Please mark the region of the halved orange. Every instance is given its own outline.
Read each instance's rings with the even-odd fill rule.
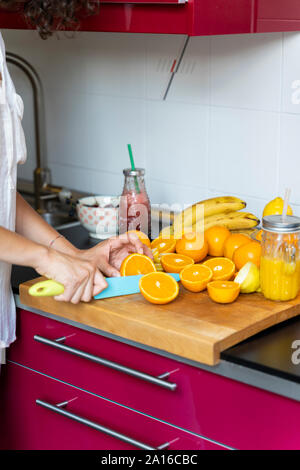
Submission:
[[[121,276],[127,276],[145,274],[157,271],[156,270],[154,263],[148,256],[142,254],[134,253],[127,256],[123,261],[121,265],[120,272]]]
[[[240,287],[238,283],[231,281],[213,281],[208,283],[207,288],[209,296],[215,302],[224,304],[231,303],[235,301],[239,295],[240,291]]]
[[[190,257],[185,255],[174,253],[170,253],[162,255],[161,259],[161,263],[165,271],[171,273],[180,273],[181,270],[187,266],[192,265],[194,264],[194,260]]]
[[[223,281],[230,280],[233,276],[235,272],[235,265],[232,260],[229,259],[224,257],[215,257],[217,258],[212,258],[204,262],[203,265],[208,266],[213,272],[213,280],[218,280]]]
[[[140,279],[139,284],[140,290],[145,299],[154,304],[166,304],[174,300],[178,295],[179,291],[179,287],[177,281],[171,276],[165,273],[157,272],[147,274]]]
[[[176,244],[176,240],[172,239],[165,239],[161,237],[157,238],[151,242],[151,246],[152,252],[155,248],[159,253],[174,253],[175,251]]]
[[[140,239],[142,243],[149,247],[151,246],[151,244],[150,240],[146,234],[140,231],[136,230],[129,230],[129,231],[125,233],[130,234],[135,234]]]
[[[180,279],[184,287],[188,290],[194,292],[199,292],[205,290],[209,281],[213,278],[213,273],[210,267],[199,264],[193,264],[195,265],[188,266],[182,269],[180,273]]]

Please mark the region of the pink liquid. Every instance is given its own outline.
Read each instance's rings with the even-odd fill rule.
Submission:
[[[143,232],[149,236],[150,239],[151,233],[151,208],[149,199],[147,193],[142,191],[139,193],[132,191],[124,190],[121,198],[119,212],[119,230],[120,234],[124,233],[130,230],[138,230]]]

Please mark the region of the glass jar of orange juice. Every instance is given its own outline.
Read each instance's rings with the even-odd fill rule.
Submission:
[[[262,250],[260,270],[261,282],[261,289],[264,296],[268,299],[280,301],[285,301],[293,299],[297,296],[300,288],[300,218],[293,216],[271,215],[263,218],[262,223]]]

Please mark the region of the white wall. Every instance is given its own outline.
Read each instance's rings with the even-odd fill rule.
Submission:
[[[122,169],[128,165],[127,142],[132,144],[137,165],[146,168],[148,191],[152,202],[189,203],[219,194],[239,195],[247,201],[249,209],[260,215],[265,202],[278,195],[283,195],[285,187],[290,186],[295,212],[300,215],[300,163],[299,153],[300,119],[300,104],[293,104],[292,97],[299,98],[292,86],[300,86],[295,81],[300,79],[300,33],[203,37],[191,39],[179,72],[175,76],[167,101],[161,100],[168,82],[173,61],[178,56],[185,40],[184,36],[140,35],[101,33],[81,33],[71,40],[63,36],[43,42],[33,32],[4,31],[4,36],[8,50],[20,54],[32,63],[42,77],[46,98],[47,140],[48,162],[55,183],[90,192],[116,194],[121,193],[123,180]],[[34,154],[31,98],[29,85],[17,70],[12,69],[17,89],[24,99],[26,108],[24,123],[29,149],[29,160],[19,175],[30,179],[34,164]]]

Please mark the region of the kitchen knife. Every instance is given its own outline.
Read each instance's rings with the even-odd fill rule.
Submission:
[[[101,299],[115,297],[119,296],[132,294],[140,292],[139,285],[139,281],[143,275],[136,275],[134,276],[126,276],[122,277],[106,278],[108,285],[106,289],[99,294],[94,297],[96,300]],[[29,295],[37,297],[45,297],[61,295],[64,291],[64,286],[56,281],[50,280],[45,280],[47,281],[42,281],[35,284],[29,288]],[[171,276],[177,281],[181,280],[178,273],[167,273]]]

